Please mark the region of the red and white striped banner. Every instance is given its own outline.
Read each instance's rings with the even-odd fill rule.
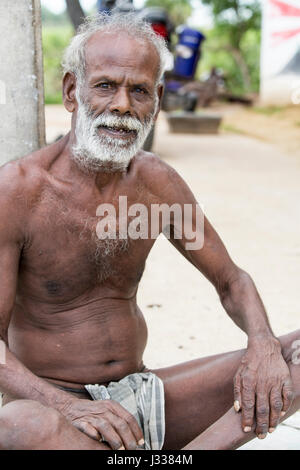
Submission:
[[[261,92],[263,101],[272,103],[288,103],[295,102],[295,90],[300,89],[300,0],[263,0],[263,26],[262,43],[261,66]]]

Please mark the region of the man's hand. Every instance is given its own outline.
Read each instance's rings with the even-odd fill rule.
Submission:
[[[144,444],[143,434],[135,418],[118,403],[112,400],[107,400],[91,401],[83,399],[74,399],[67,404],[61,412],[75,427],[90,437],[101,442],[106,441],[113,450],[136,450],[138,446]]]
[[[255,419],[256,423],[256,434],[261,439],[265,438],[268,432],[273,432],[278,424],[280,419],[287,411],[292,403],[293,397],[292,384],[289,369],[282,356],[280,342],[273,337],[268,336],[249,338],[248,348],[246,353],[243,358],[234,380],[234,407],[236,411],[242,410],[242,427],[245,432],[251,432]]]

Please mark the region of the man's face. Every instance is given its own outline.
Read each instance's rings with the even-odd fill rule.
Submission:
[[[77,142],[73,151],[85,165],[95,169],[106,166],[108,170],[117,170],[126,168],[133,157],[141,148],[152,126],[157,113],[158,101],[158,93],[156,82],[159,64],[159,57],[154,47],[145,41],[138,41],[124,33],[95,33],[86,45],[86,73],[84,83],[80,90],[77,89],[76,132]]]

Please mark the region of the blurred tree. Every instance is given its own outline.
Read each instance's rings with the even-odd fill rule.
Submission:
[[[145,6],[148,7],[161,7],[166,9],[175,25],[184,24],[189,16],[191,15],[192,11],[192,0],[147,0]]]
[[[79,0],[66,0],[67,10],[75,30],[77,30],[83,21],[85,17],[85,15]]]
[[[211,6],[212,12],[215,22],[216,37],[218,36],[220,40],[216,47],[220,47],[227,51],[231,54],[241,73],[243,80],[245,89],[249,91],[252,87],[251,67],[253,64],[253,57],[251,57],[251,51],[247,49],[245,37],[249,36],[249,32],[254,31],[257,33],[260,31],[261,23],[261,2],[258,0],[202,0],[202,3]],[[259,54],[256,61],[258,67]]]

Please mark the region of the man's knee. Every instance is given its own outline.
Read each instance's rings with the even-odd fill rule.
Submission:
[[[282,349],[282,353],[284,358],[288,364],[300,365],[300,330],[298,330],[293,332],[286,335],[280,337],[279,339],[281,343]]]
[[[293,384],[294,398],[294,402],[300,403],[300,341],[300,329],[279,338],[281,342],[282,348],[282,352],[283,356],[289,367],[292,379]]]
[[[14,450],[31,449],[37,446],[41,446],[45,442],[52,436],[59,431],[60,426],[63,419],[62,415],[54,409],[46,407],[36,401],[26,400],[16,400],[4,406],[0,411],[0,449]]]

